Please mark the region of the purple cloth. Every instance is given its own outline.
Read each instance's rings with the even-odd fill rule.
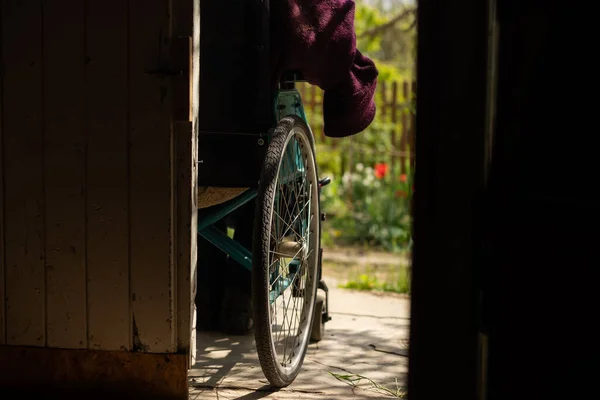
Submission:
[[[324,134],[330,137],[346,137],[360,132],[368,127],[375,117],[376,109],[374,98],[378,73],[375,64],[356,49],[356,37],[354,27],[355,3],[351,0],[276,0],[271,3],[273,73],[277,75],[273,81],[277,82],[284,70],[300,70],[306,80],[324,90]]]

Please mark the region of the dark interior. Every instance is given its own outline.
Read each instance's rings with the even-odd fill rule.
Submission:
[[[261,0],[221,0],[201,3],[200,95],[199,124],[199,159],[198,178],[200,186],[256,187],[265,148],[259,144],[259,140],[272,126],[273,95],[270,80],[269,55],[269,2]]]
[[[596,48],[592,13],[582,7],[555,1],[524,0],[517,2],[464,0],[452,2],[419,1],[417,163],[409,377],[409,398],[413,400],[443,399],[531,400],[596,398],[599,371],[598,284],[600,280],[597,182],[597,147],[590,144],[597,131],[597,101],[588,100],[596,85],[593,77],[598,69],[589,49]]]

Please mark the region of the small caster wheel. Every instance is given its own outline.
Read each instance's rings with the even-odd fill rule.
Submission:
[[[311,333],[310,339],[312,342],[316,342],[320,341],[324,338],[325,332],[324,319],[323,315],[325,311],[325,295],[319,291],[317,295],[314,311],[314,316]]]

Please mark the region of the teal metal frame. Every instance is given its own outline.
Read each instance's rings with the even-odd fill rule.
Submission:
[[[257,197],[257,189],[249,189],[239,196],[219,206],[215,206],[215,211],[198,219],[198,234],[248,270],[252,270],[252,255],[251,251],[237,242],[215,227],[214,224],[245,204]],[[302,119],[308,124],[300,93],[295,89],[279,89],[274,102],[275,106],[275,123],[288,116],[295,115]],[[292,271],[291,277],[281,279],[276,286],[276,288],[270,295],[271,302],[274,302],[276,298],[294,282],[294,274]],[[303,169],[303,160],[297,157],[292,165],[296,165],[296,172],[301,173]],[[285,174],[293,179],[298,175],[296,174]],[[294,260],[290,264],[295,265]],[[269,136],[266,143],[270,140]]]

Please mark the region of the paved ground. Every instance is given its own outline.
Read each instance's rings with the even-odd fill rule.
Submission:
[[[393,398],[390,394],[376,388],[366,380],[355,388],[337,379],[329,373],[348,375],[355,374],[367,377],[379,385],[395,391],[405,384],[407,368],[407,345],[409,322],[409,301],[405,296],[348,291],[337,288],[334,279],[326,279],[330,288],[331,298],[330,310],[333,320],[326,324],[326,338],[319,343],[310,345],[303,368],[295,382],[287,388],[276,392],[269,388],[258,363],[252,336],[235,337],[214,333],[198,333],[198,360],[190,374],[190,399],[235,399],[246,400],[266,398],[271,399],[358,399]]]
[[[350,265],[356,266],[375,265],[383,265],[406,266],[409,260],[406,254],[398,254],[379,251],[379,252],[370,250],[347,248],[328,248],[323,253],[323,261],[347,266]]]

